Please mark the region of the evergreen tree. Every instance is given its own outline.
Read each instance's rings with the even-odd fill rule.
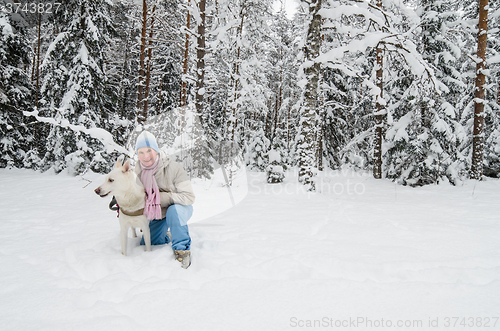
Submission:
[[[285,172],[287,169],[285,162],[287,158],[287,154],[285,142],[283,138],[284,133],[282,129],[278,128],[275,136],[273,140],[267,157],[269,164],[267,168],[267,183],[280,183],[284,180],[285,176]]]
[[[294,113],[293,105],[296,104],[301,92],[300,88],[297,85],[297,73],[299,69],[299,64],[298,57],[299,49],[295,37],[297,28],[295,22],[287,18],[283,2],[280,10],[275,14],[270,26],[272,34],[268,54],[266,54],[268,59],[267,80],[272,89],[267,93],[270,101],[269,114],[271,118],[271,125],[268,125],[268,138],[272,141],[280,129],[283,141],[283,148],[286,149],[284,162],[288,164],[292,163],[290,150],[293,149],[293,144],[296,133],[297,116]]]
[[[420,42],[413,39],[404,40],[401,44],[404,48],[404,52],[395,51],[387,58],[392,80],[385,84],[386,100],[388,107],[388,122],[389,126],[386,136],[386,152],[384,156],[384,161],[387,166],[385,172],[387,177],[412,185],[420,185],[438,182],[441,178],[446,177],[449,169],[455,158],[454,142],[455,138],[452,127],[453,115],[448,109],[442,107],[442,100],[438,99],[440,94],[448,93],[449,89],[443,83],[438,80],[436,73],[445,66],[441,63],[441,68],[436,68],[445,43],[440,41],[439,30],[435,28],[441,25],[443,20],[439,11],[442,7],[431,6],[429,2],[420,25],[423,37]],[[399,24],[395,25],[402,37],[406,31],[416,27],[416,21],[412,24]],[[393,6],[394,10],[399,13],[405,14],[404,7]],[[417,51],[420,43],[423,54]]]
[[[2,153],[0,160],[0,167],[10,166],[36,168],[38,163],[38,157],[35,145],[35,134],[33,126],[29,126],[31,119],[23,117],[23,111],[31,111],[31,103],[34,90],[26,71],[30,63],[30,47],[24,31],[14,25],[5,11],[0,11],[0,130],[0,149]]]
[[[181,134],[175,139],[174,148],[176,151],[176,155],[177,161],[181,163],[188,174],[192,177],[210,179],[214,171],[212,158],[207,139],[202,128],[201,122],[194,104],[193,102],[186,107],[186,122]]]
[[[42,65],[43,83],[41,89],[41,114],[55,119],[58,124],[52,127],[47,138],[47,152],[44,158],[45,163],[53,167],[57,173],[67,167],[70,172],[75,174],[83,172],[89,167],[94,171],[103,172],[109,170],[115,157],[102,150],[102,144],[96,140],[81,132],[76,132],[67,128],[66,123],[78,125],[88,128],[102,127],[110,131],[109,120],[111,109],[105,109],[106,105],[113,104],[108,100],[109,92],[106,87],[107,78],[104,64],[105,60],[104,51],[107,47],[107,40],[111,27],[107,13],[107,3],[102,0],[87,1],[75,0],[64,4],[60,9],[61,14],[55,18],[61,23],[61,31],[49,47]]]
[[[269,164],[268,153],[270,145],[270,141],[266,138],[264,130],[261,127],[258,131],[254,132],[254,136],[252,138],[248,143],[246,147],[246,159],[247,165],[250,170],[257,171],[266,171],[268,164]]]
[[[109,39],[109,47],[105,55],[106,59],[106,75],[108,80],[107,84],[110,90],[110,100],[111,104],[108,109],[113,109],[112,115],[110,113],[109,123],[112,128],[111,132],[116,142],[124,146],[127,144],[127,138],[135,123],[136,115],[135,110],[137,99],[137,88],[136,84],[138,61],[138,49],[137,41],[139,34],[139,30],[137,18],[138,14],[137,6],[132,1],[118,1],[110,9],[111,15],[113,20],[114,32]]]

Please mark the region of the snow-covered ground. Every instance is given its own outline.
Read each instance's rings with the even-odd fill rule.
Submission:
[[[291,172],[283,184],[265,185],[264,174],[240,173],[231,191],[237,205],[233,207],[219,174],[211,181],[196,180],[193,184],[197,198],[191,223],[193,265],[185,271],[174,258],[170,246],[154,246],[152,252],[145,252],[136,239],[129,240],[130,257],[120,255],[119,229],[116,213],[108,210],[109,198],[101,199],[92,191],[101,183],[103,176],[94,174],[76,177],[12,169],[0,169],[0,262],[0,330],[7,330],[279,330],[309,329],[478,330],[500,329],[500,181],[490,179],[479,183],[469,181],[456,187],[447,184],[417,188],[404,187],[359,173],[337,171],[322,176],[319,185],[322,193],[308,194],[297,185]]]

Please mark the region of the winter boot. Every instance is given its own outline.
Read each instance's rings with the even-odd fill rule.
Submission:
[[[182,268],[186,269],[190,266],[191,262],[190,255],[190,251],[188,250],[175,250],[174,252],[176,260],[180,262],[181,262],[181,264]]]

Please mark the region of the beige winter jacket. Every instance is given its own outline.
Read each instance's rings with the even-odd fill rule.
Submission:
[[[168,155],[164,151],[160,151],[160,158],[157,171],[154,175],[160,191],[160,197],[162,209],[162,216],[164,219],[168,207],[173,204],[191,205],[195,202],[195,197],[190,180],[186,172],[180,164],[170,159]],[[140,162],[137,162],[134,170],[140,180],[142,171]]]

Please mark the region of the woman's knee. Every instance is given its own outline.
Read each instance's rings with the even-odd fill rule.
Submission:
[[[166,217],[169,222],[171,222],[179,224],[182,226],[187,225],[187,222],[192,215],[193,211],[193,207],[189,205],[189,206],[188,206],[176,204],[170,206],[167,210]]]

